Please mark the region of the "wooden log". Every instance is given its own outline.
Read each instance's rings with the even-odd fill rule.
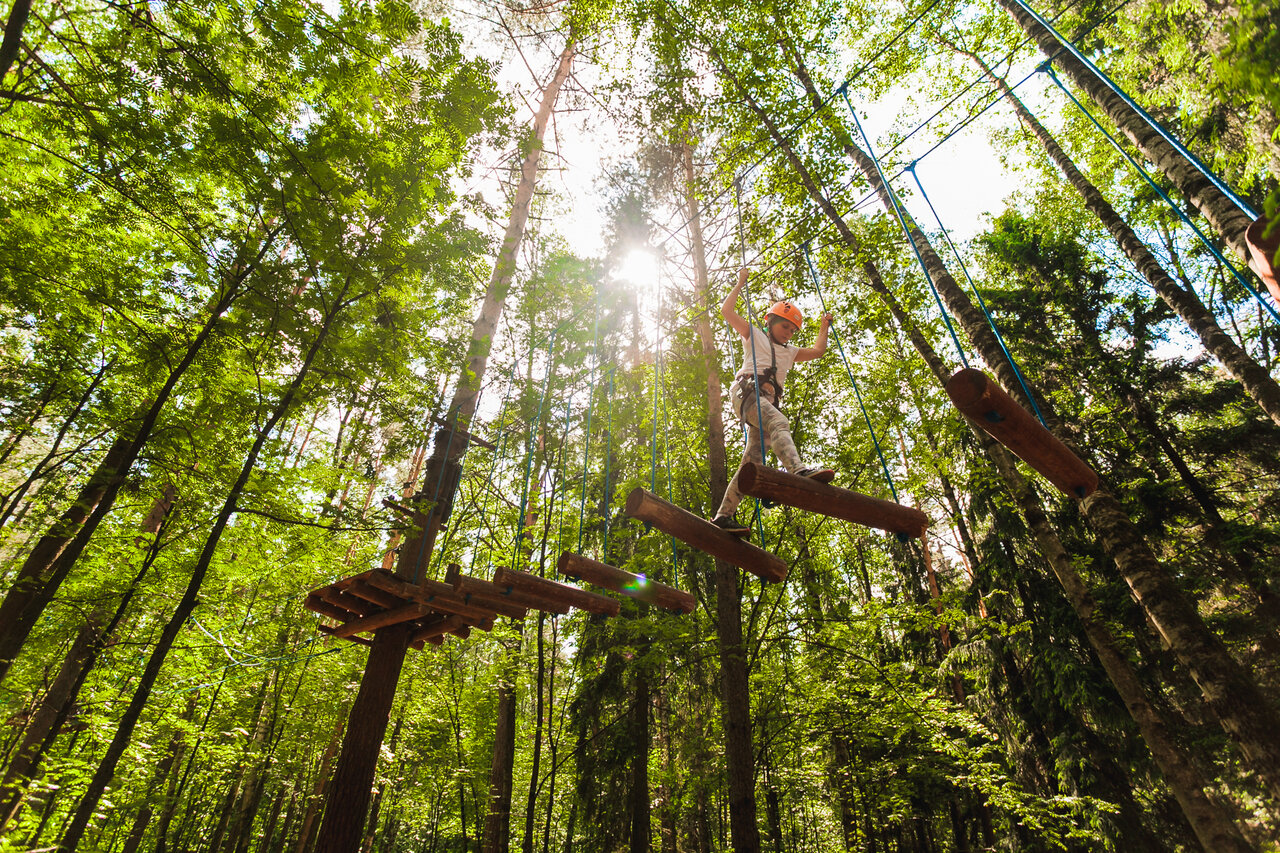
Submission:
[[[330,586],[313,591],[326,602],[349,611],[353,617],[368,615],[379,610],[379,606],[342,590]]]
[[[738,471],[738,484],[744,494],[781,503],[811,512],[819,513],[861,525],[889,531],[904,539],[922,537],[930,522],[923,512],[891,501],[875,498],[776,469],[769,468],[747,461]]]
[[[769,582],[780,582],[786,579],[788,567],[780,558],[724,531],[707,520],[701,518],[650,493],[645,489],[637,487],[628,496],[625,509],[628,516],[645,521],[684,542],[717,558],[746,570]]]
[[[983,372],[972,368],[965,368],[956,373],[947,383],[946,392],[959,410],[1066,494],[1082,499],[1097,489],[1099,482],[1097,474]]]
[[[357,616],[343,608],[325,601],[317,592],[311,592],[304,601],[304,606],[310,610],[343,623]]]
[[[351,594],[377,605],[385,609],[390,609],[405,603],[399,596],[373,586],[366,580],[359,580],[347,586],[344,592]]]
[[[411,638],[410,644],[416,648],[421,648],[425,642],[430,642],[434,645],[441,645],[445,634],[452,634],[461,638],[466,638],[470,633],[470,628],[458,617],[441,617],[417,628]]]
[[[486,631],[491,630],[496,609],[466,603],[465,598],[454,592],[448,585],[427,580],[424,585],[411,584],[395,577],[388,571],[377,570],[367,578],[371,584],[387,591],[392,592],[407,600],[416,601],[440,612],[463,617],[472,625]],[[514,607],[515,618],[523,618],[524,611]]]
[[[563,552],[556,565],[560,574],[587,582],[660,607],[682,613],[692,613],[696,606],[696,598],[690,593],[631,573],[572,552]]]
[[[494,584],[500,588],[508,586],[551,604],[559,603],[578,608],[597,615],[616,616],[620,613],[620,605],[617,600],[567,584],[543,578],[524,572],[499,566],[495,571]]]
[[[417,602],[407,602],[397,608],[382,611],[349,621],[335,630],[335,636],[345,637],[364,632],[371,632],[384,627],[418,619],[431,614],[431,609]]]
[[[473,600],[492,606],[514,605],[522,608],[543,610],[567,615],[571,605],[527,594],[509,587],[499,586],[492,582],[470,576],[456,575],[453,581],[453,589]]]
[[[373,643],[373,639],[357,636],[342,637],[344,638],[363,645],[371,646]],[[337,637],[337,628],[323,624],[317,626],[321,632]]]
[[[1253,222],[1246,231],[1245,240],[1249,253],[1248,264],[1264,283],[1276,303],[1280,305],[1280,271],[1277,267],[1280,260],[1280,224],[1275,225],[1264,215]],[[1266,232],[1270,227],[1273,232],[1270,237],[1266,236]]]

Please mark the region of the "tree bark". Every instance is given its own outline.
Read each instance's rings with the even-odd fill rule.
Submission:
[[[411,533],[401,547],[398,574],[421,582],[440,529],[449,518],[461,473],[461,460],[468,443],[465,432],[474,413],[497,326],[515,270],[516,255],[523,236],[535,190],[545,131],[560,91],[570,72],[577,45],[572,34],[560,57],[551,80],[544,89],[532,127],[510,221],[478,316],[474,324],[466,361],[451,404],[449,421],[464,433],[456,439],[446,429],[437,435],[421,498],[436,501],[425,513],[415,507]],[[405,650],[399,642],[378,643],[376,639],[370,653],[358,700],[353,706],[317,849],[321,853],[354,853],[360,837],[360,825],[353,829],[332,816],[339,811],[359,812],[361,822],[367,811],[378,749],[384,735]],[[372,677],[382,682],[377,690],[364,691],[364,682]],[[372,755],[364,755],[360,750],[372,750]]]
[[[516,709],[516,696],[513,672],[507,671],[498,689],[495,729],[495,739],[491,764],[488,802],[481,847],[482,853],[508,853],[510,833],[510,815],[515,747]]]
[[[1249,257],[1243,235],[1253,220],[1159,134],[1082,62],[1065,50],[1056,37],[1015,0],[999,0],[1000,5],[1005,8],[1027,35],[1033,38],[1044,54],[1101,108],[1121,132],[1135,145],[1148,161],[1154,164],[1205,217],[1240,258]]]
[[[1097,188],[1080,171],[1054,138],[1025,106],[1002,77],[996,74],[975,54],[948,43],[952,50],[971,59],[1012,105],[1020,121],[1038,141],[1072,187],[1080,194],[1087,208],[1096,215],[1124,253],[1130,259],[1159,296],[1187,325],[1198,337],[1204,347],[1239,382],[1246,392],[1276,424],[1280,424],[1280,384],[1221,328],[1214,316],[1194,293],[1176,283],[1146,245],[1120,216]]]

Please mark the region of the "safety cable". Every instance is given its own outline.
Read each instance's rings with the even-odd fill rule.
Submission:
[[[607,416],[604,482],[602,494],[602,499],[604,523],[604,535],[601,550],[601,558],[603,562],[609,563],[609,553],[608,549],[611,523],[610,512],[611,508],[608,501],[611,473],[611,461],[613,430],[613,423],[612,419],[614,392],[614,384],[617,365],[609,371],[609,382],[607,395],[608,405]]]
[[[1191,228],[1204,245],[1213,255],[1270,315],[1276,323],[1280,325],[1280,313],[1247,280],[1232,262],[1228,260],[1207,236],[1155,181],[1147,170],[1133,158],[1061,81],[1055,73],[1051,64],[1047,62],[1040,66],[1058,87],[1108,140],[1116,150],[1159,196],[1184,224]]]
[[[1022,9],[1031,16],[1045,29],[1074,57],[1083,64],[1130,108],[1136,113],[1163,139],[1177,150],[1180,155],[1252,219],[1258,219],[1258,214],[1224,182],[1160,123],[1135,101],[1099,67],[1088,58],[1024,0],[1015,0]]]
[[[747,280],[744,279],[742,295],[747,309],[748,341],[751,354],[755,404],[757,413],[757,427],[760,437],[761,464],[765,465],[767,448],[762,413],[762,384],[760,378],[755,342],[754,312]],[[737,223],[742,270],[746,270],[746,245],[743,226],[741,191],[741,177],[735,177],[734,186],[737,214]],[[761,509],[761,500],[754,498],[754,518],[763,546],[767,547]],[[750,442],[750,425],[745,423],[740,402],[737,414],[744,422],[745,435],[744,441]],[[773,346],[771,335],[770,345]]]
[[[578,530],[577,553],[582,554],[582,543],[585,518],[585,505],[587,489],[587,475],[591,436],[591,430],[596,381],[595,372],[598,366],[599,312],[599,282],[595,286],[595,296],[594,300],[595,316],[593,327],[592,360],[588,391],[588,404],[585,427],[579,523]]]
[[[972,291],[983,314],[1015,376],[1024,394],[1028,400],[1038,420],[1048,429],[1047,425],[1034,396],[1031,392],[1015,359],[1007,348],[1004,338],[989,311],[985,301],[970,274],[961,256],[949,235],[921,182],[916,172],[916,163],[912,162],[907,168],[918,188],[923,199],[933,215],[943,236],[951,250]]]
[[[957,350],[962,364],[968,368],[968,360],[951,320],[949,313],[944,306],[942,300],[915,239],[908,225],[896,193],[886,178],[879,161],[875,154],[873,144],[863,128],[846,88],[842,93],[861,137],[866,145],[867,152],[872,160],[882,185],[889,198],[900,225],[915,255],[931,291],[940,310],[942,318]]]
[[[895,502],[900,502],[883,450],[871,421],[842,343],[841,337],[833,322],[829,327],[837,344],[847,375],[850,381],[880,462],[885,478]],[[808,242],[801,245],[810,276],[820,300],[824,313],[830,312],[813,263]]]

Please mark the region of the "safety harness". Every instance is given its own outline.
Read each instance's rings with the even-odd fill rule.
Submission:
[[[741,401],[738,413],[740,420],[746,421],[743,407],[762,386],[771,386],[773,390],[772,401],[775,406],[781,401],[783,394],[783,388],[777,379],[777,363],[775,345],[772,335],[766,329],[766,336],[769,340],[771,365],[763,371],[758,373],[745,375],[739,378],[738,385],[741,397]]]

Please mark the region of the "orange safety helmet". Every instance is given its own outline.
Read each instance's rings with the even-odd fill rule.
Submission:
[[[769,308],[765,315],[767,321],[770,316],[775,316],[790,322],[799,329],[802,325],[803,321],[803,316],[800,310],[792,303],[786,300],[782,300],[777,302]]]

